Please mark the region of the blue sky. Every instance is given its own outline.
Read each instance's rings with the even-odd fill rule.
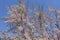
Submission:
[[[6,8],[3,7],[6,5],[9,7],[12,5],[18,4],[17,3],[17,1],[11,0],[0,0],[0,17],[3,17],[8,16]],[[0,30],[5,31],[7,28],[2,20],[1,22],[0,20]]]
[[[36,7],[38,5],[36,4],[43,5],[44,5],[44,12],[48,12],[48,6],[52,6],[50,7],[60,10],[60,0],[33,0]],[[4,7],[4,5],[7,5],[9,8],[12,4],[13,5],[17,4],[17,1],[15,0],[0,0],[0,17],[8,16],[7,11]],[[0,30],[5,31],[7,28],[2,20],[1,22],[0,20]],[[31,8],[31,3],[30,5],[31,0],[28,0],[30,1],[25,3],[28,4],[29,4],[29,8]],[[24,1],[25,1],[26,0],[24,0]]]

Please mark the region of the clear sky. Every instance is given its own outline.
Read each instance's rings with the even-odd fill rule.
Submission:
[[[35,4],[36,7],[38,5],[36,4],[44,5],[44,12],[48,12],[48,6],[51,6],[52,8],[59,9],[60,11],[60,0],[33,0]],[[17,1],[15,0],[0,0],[0,17],[8,16],[6,9],[5,10],[4,5],[6,5],[10,7],[12,5],[18,4],[17,3]],[[2,20],[1,22],[0,20],[0,30],[5,31],[7,28]],[[29,2],[26,2],[28,4],[29,3],[29,7],[31,8],[31,6],[30,2],[31,2],[33,1],[29,0]],[[25,1],[26,0],[24,0],[24,1]]]

